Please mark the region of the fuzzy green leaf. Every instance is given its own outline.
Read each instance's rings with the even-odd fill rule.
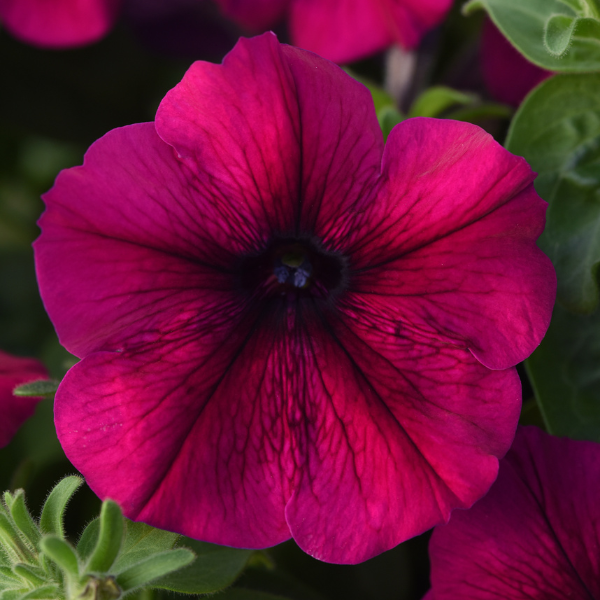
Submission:
[[[29,563],[33,562],[33,548],[29,548],[17,530],[12,522],[6,514],[0,512],[0,545],[6,554],[11,563],[25,562]]]
[[[114,571],[119,572],[123,571],[127,568],[136,564],[153,554],[172,549],[180,536],[174,533],[155,528],[145,524],[131,521],[127,519],[125,521],[125,532],[123,544],[121,551],[114,565]]]
[[[153,555],[144,560],[139,563],[127,568],[116,576],[117,585],[125,592],[130,591],[147,584],[161,577],[179,569],[191,563],[195,558],[193,552],[184,548],[180,548]]]
[[[19,597],[19,600],[49,600],[60,599],[61,595],[58,586],[52,585],[48,585],[41,587],[37,588]]]
[[[31,516],[25,504],[24,491],[21,488],[14,493],[9,510],[14,522],[17,527],[27,539],[34,549],[36,548],[41,538],[39,530]]]
[[[16,564],[13,568],[13,572],[26,582],[27,582],[33,586],[38,587],[48,583],[46,575],[41,568],[23,564]]]
[[[199,594],[212,593],[223,589],[231,585],[243,571],[253,553],[253,550],[244,550],[215,545],[186,538],[182,538],[177,544],[182,547],[190,548],[196,555],[194,562],[187,567],[155,582],[152,586],[182,593],[193,594]]]
[[[562,0],[478,0],[472,0],[463,7],[464,14],[469,14],[478,9],[482,8],[486,10],[497,27],[512,44],[531,62],[549,71],[562,72],[587,72],[600,70],[600,22],[597,15],[587,2],[580,4],[579,11],[576,3]],[[564,52],[556,52],[562,48]]]
[[[49,397],[54,396],[60,382],[55,380],[39,380],[37,381],[29,382],[18,386],[13,389],[13,395],[21,397]]]
[[[99,535],[100,525],[100,519],[95,517],[85,528],[77,544],[77,552],[81,559],[85,561],[89,558],[96,547]]]
[[[79,579],[79,561],[75,550],[70,544],[60,537],[53,535],[48,535],[43,537],[40,543],[40,548],[44,554],[48,557],[68,576],[73,580]]]
[[[102,505],[99,521],[99,530],[96,544],[86,566],[86,572],[108,572],[113,564],[118,554],[122,544],[124,529],[124,522],[122,513],[118,504],[111,500],[105,500]]]
[[[68,476],[61,480],[53,489],[50,493],[43,507],[40,519],[40,528],[42,533],[47,534],[53,534],[64,538],[63,518],[64,512],[68,503],[76,491],[83,483],[83,478],[76,476]]]

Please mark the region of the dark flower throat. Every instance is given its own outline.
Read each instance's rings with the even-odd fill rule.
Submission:
[[[307,297],[328,298],[337,294],[345,289],[347,281],[347,267],[345,258],[339,254],[323,250],[318,242],[311,240],[285,239],[277,239],[272,241],[262,253],[244,258],[240,267],[242,285],[246,290],[261,292],[268,296],[288,296],[296,298]]]

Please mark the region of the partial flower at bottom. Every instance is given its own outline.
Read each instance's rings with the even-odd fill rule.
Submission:
[[[600,598],[600,450],[600,444],[553,437],[533,427],[519,429],[512,449],[501,462],[498,478],[487,495],[468,511],[455,511],[448,525],[436,528],[430,543],[432,590],[426,600],[455,600],[462,597],[477,600],[592,600]]]
[[[531,168],[474,125],[444,120],[411,119],[393,129],[385,148],[369,91],[333,64],[306,51],[279,44],[273,33],[240,41],[221,66],[197,61],[159,107],[155,122],[115,129],[90,147],[83,166],[64,171],[45,198],[47,207],[34,248],[42,297],[64,345],[83,360],[68,372],[57,393],[55,411],[59,438],[69,458],[99,496],[118,500],[128,517],[203,540],[238,547],[264,548],[293,537],[304,550],[322,560],[345,563],[362,561],[448,519],[452,508],[469,506],[484,494],[497,476],[498,460],[512,443],[521,404],[521,388],[514,366],[536,348],[550,321],[556,285],[552,264],[535,244],[544,226],[545,204],[535,193]]]
[[[34,359],[14,356],[4,352],[0,351],[0,447],[7,445],[20,427],[35,412],[35,407],[42,398],[36,397],[16,397],[13,393],[14,388],[22,384],[48,378],[48,372],[42,363]]]

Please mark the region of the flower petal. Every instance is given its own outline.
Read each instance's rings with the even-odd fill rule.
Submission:
[[[182,82],[166,95],[157,112],[156,126],[158,134],[177,151],[181,159],[192,167],[199,189],[210,188],[220,194],[219,203],[237,228],[250,229],[265,243],[273,234],[286,235],[314,234],[313,228],[341,213],[363,195],[366,187],[379,171],[383,144],[371,97],[366,88],[350,78],[338,67],[310,53],[279,44],[274,34],[268,33],[252,39],[241,39],[220,65],[198,62],[189,69]]]
[[[503,598],[511,600],[524,600],[532,598],[585,600],[600,597],[600,511],[598,501],[600,490],[600,444],[554,438],[534,428],[521,428],[518,433],[513,447],[501,463],[498,479],[486,497],[467,512],[455,511],[449,524],[435,529],[430,545],[432,564],[432,587],[436,600],[453,600],[464,597],[480,600]]]
[[[257,326],[271,311],[265,306],[260,313],[246,312],[244,320],[224,307],[199,315],[198,321],[173,332],[161,333],[121,353],[98,352],[87,357],[70,370],[57,391],[55,410],[57,432],[66,454],[99,496],[118,500],[128,517],[207,541],[234,546],[260,548],[279,543],[291,537],[283,515],[294,470],[288,459],[292,442],[283,412],[289,398],[282,398],[280,388],[273,390],[273,378],[282,375],[269,330]]]
[[[339,63],[347,63],[384,49],[396,43],[408,48],[413,48],[419,43],[423,34],[441,21],[451,6],[451,0],[294,0],[291,5],[290,18],[291,36],[294,44]]]
[[[15,397],[13,391],[16,386],[38,380],[47,378],[48,374],[43,364],[35,359],[18,357],[0,351],[0,447],[7,445],[20,427],[34,413],[35,407],[42,398],[36,397]]]
[[[510,446],[515,430],[521,403],[520,383],[515,370],[491,371],[479,364],[468,351],[402,334],[398,335],[391,323],[371,321],[369,309],[349,302],[342,318],[328,315],[328,334],[315,327],[309,329],[310,345],[319,379],[312,384],[311,399],[317,405],[310,431],[310,456],[301,481],[285,511],[294,538],[305,551],[327,562],[361,562],[447,519],[453,507],[468,507],[485,493],[497,475],[498,460]]]
[[[275,25],[283,18],[290,0],[216,0],[224,14],[237,22],[241,25],[257,32],[262,31]]]
[[[61,343],[74,354],[81,356],[100,348],[112,350],[120,348],[132,337],[141,336],[171,320],[193,319],[206,303],[227,303],[236,282],[230,271],[241,249],[251,245],[247,230],[233,230],[223,218],[215,219],[214,198],[190,185],[187,169],[174,156],[171,148],[158,138],[151,123],[115,129],[91,146],[83,166],[63,171],[52,189],[44,197],[48,207],[39,222],[43,233],[34,245],[38,280],[45,305],[60,335]]]
[[[376,199],[359,214],[354,230],[360,232],[348,245],[354,259],[352,290],[373,297],[372,306],[379,311],[392,313],[400,324],[470,349],[478,360],[490,368],[502,369],[516,364],[528,356],[541,341],[550,321],[557,280],[550,261],[534,243],[544,227],[546,205],[533,190],[531,170],[523,160],[510,154],[480,129],[463,123],[413,118],[397,127],[390,137],[384,160],[382,180]],[[404,157],[404,161],[387,162],[392,152]],[[361,223],[370,223],[373,227],[366,236],[360,234],[369,228]]]
[[[118,14],[121,0],[51,0],[0,0],[0,18],[4,27],[17,38],[37,46],[52,48],[65,48],[83,45],[97,41],[105,35],[112,26]]]

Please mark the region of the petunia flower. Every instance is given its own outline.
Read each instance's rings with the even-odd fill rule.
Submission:
[[[197,61],[161,103],[155,121],[113,130],[89,148],[83,166],[63,171],[46,197],[41,236],[35,243],[38,278],[45,305],[67,350],[84,359],[68,372],[57,393],[55,412],[59,438],[68,456],[98,495],[118,500],[128,517],[203,540],[238,547],[263,548],[293,537],[305,551],[324,561],[350,563],[364,560],[447,519],[453,507],[468,507],[487,491],[514,436],[522,393],[514,366],[536,347],[548,326],[556,288],[554,269],[535,243],[544,226],[545,203],[534,193],[532,169],[474,125],[446,120],[411,119],[392,130],[385,149],[369,92],[332,63],[303,50],[279,44],[273,33],[239,42],[220,66]]]
[[[13,356],[0,350],[0,447],[7,445],[20,427],[34,413],[35,407],[42,398],[32,397],[16,397],[13,393],[14,388],[25,383],[47,378],[48,374],[43,364],[34,359]]]
[[[541,68],[528,61],[504,36],[497,28],[490,19],[486,19],[483,26],[480,53],[481,70],[485,85],[494,98],[515,107],[519,105],[530,91],[544,80],[553,74]]]
[[[67,48],[85,45],[99,40],[109,31],[117,17],[121,0],[0,0],[0,22],[11,35],[25,42],[44,48]]]
[[[600,596],[600,444],[552,437],[533,427],[519,429],[512,449],[501,462],[498,478],[487,495],[469,511],[455,511],[448,525],[436,528],[430,543],[432,591],[426,596],[427,600],[455,600],[460,597],[475,600],[490,600],[500,598],[508,600],[591,600]]]
[[[440,23],[452,5],[452,0],[216,0],[226,14],[243,25],[256,31],[273,26],[287,14],[290,34],[293,44],[315,52],[324,57],[339,63],[346,63],[362,58],[396,44],[408,49],[416,47],[425,33]]]

